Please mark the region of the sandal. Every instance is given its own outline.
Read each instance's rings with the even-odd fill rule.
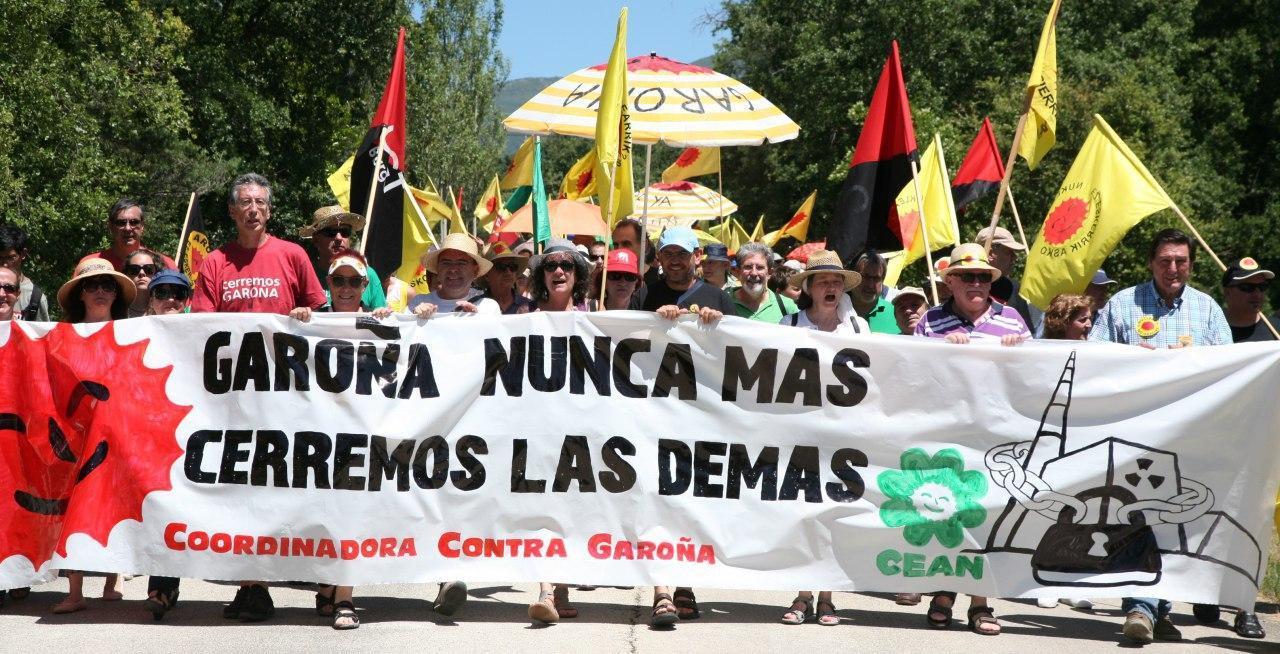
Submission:
[[[315,595],[315,609],[317,614],[324,617],[334,616],[335,612],[335,604],[336,586],[320,586]]]
[[[835,612],[836,610],[832,602],[828,601],[820,601],[816,604],[817,608],[817,624],[824,626],[833,626],[838,625],[840,621]],[[824,610],[822,607],[828,607]]]
[[[145,605],[148,611],[150,611],[154,620],[158,621],[163,619],[164,615],[175,606],[178,598],[179,591],[175,590],[171,595],[162,591],[154,591],[145,601]]]
[[[1001,625],[994,616],[991,606],[970,606],[967,612],[969,624],[969,629],[975,633],[982,635],[994,636],[1001,634]]]
[[[360,624],[360,620],[355,610],[354,604],[349,601],[341,601],[333,605],[333,612],[334,618],[332,626],[336,630],[345,630],[358,628]]]
[[[691,588],[677,588],[674,594],[674,603],[677,609],[680,620],[692,620],[700,618],[700,611],[698,607],[696,598]]]
[[[803,624],[814,617],[814,609],[812,597],[806,599],[798,595],[793,601],[790,608],[783,616],[781,620],[782,624],[795,625]],[[796,608],[796,605],[801,605],[803,608]]]
[[[568,590],[568,585],[556,584],[553,595],[553,601],[559,618],[572,619],[578,617],[578,609],[569,605]]]
[[[935,596],[930,602],[926,616],[926,618],[930,626],[937,629],[947,629],[952,622],[953,606],[944,606],[939,604],[938,600],[945,596]],[[936,618],[935,615],[940,615],[942,618]]]
[[[552,592],[542,591],[539,595],[538,600],[534,603],[530,604],[528,610],[528,615],[530,619],[546,624],[558,622],[559,616]]]
[[[653,607],[649,623],[651,627],[667,627],[672,625],[677,622],[679,618],[671,596],[665,593],[660,593],[655,595]]]

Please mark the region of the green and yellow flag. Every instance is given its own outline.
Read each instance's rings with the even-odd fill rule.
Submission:
[[[619,220],[634,213],[633,202],[634,193],[632,177],[632,131],[628,98],[626,43],[627,27],[627,9],[623,7],[619,16],[614,44],[606,69],[600,95],[595,134],[595,151],[596,155],[595,180],[603,218],[611,228]]]
[[[1055,0],[1043,27],[1032,69],[1026,88],[1030,100],[1027,115],[1027,121],[1017,151],[1027,162],[1028,167],[1034,171],[1042,158],[1056,143],[1057,78],[1056,47],[1056,26],[1061,0]]]
[[[533,164],[534,137],[530,136],[526,138],[513,157],[499,184],[502,190],[511,190],[523,186],[528,186],[532,184]]]
[[[1039,308],[1046,309],[1053,298],[1060,293],[1082,293],[1098,268],[1133,225],[1152,213],[1170,207],[1173,202],[1146,168],[1100,116],[1094,115],[1094,126],[1066,177],[1029,253],[1021,286],[1021,295]]]
[[[933,141],[923,155],[918,175],[920,190],[920,198],[916,195],[914,183],[907,183],[896,198],[896,207],[901,240],[904,244],[904,255],[900,265],[904,267],[925,256],[924,246],[926,233],[930,249],[935,251],[960,243],[950,184],[943,159],[940,137],[935,133]]]
[[[596,150],[593,148],[577,161],[566,174],[563,181],[559,197],[563,199],[577,200],[595,195],[597,191],[595,180],[595,170],[597,163]]]

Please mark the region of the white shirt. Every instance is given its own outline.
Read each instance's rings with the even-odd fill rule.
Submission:
[[[868,323],[856,313],[852,306],[852,302],[847,293],[843,293],[840,298],[837,308],[837,313],[840,319],[832,333],[843,335],[850,335],[856,333],[867,334],[871,333]],[[822,331],[820,327],[813,323],[809,317],[808,310],[803,310],[795,314],[784,316],[780,319],[779,324],[788,326],[792,326],[795,319],[794,326],[813,330]],[[857,326],[856,332],[854,326],[855,321]]]
[[[464,300],[476,305],[478,315],[501,315],[501,307],[494,299],[483,297],[483,293],[473,290],[468,297],[456,299],[446,299],[439,297],[436,292],[415,296],[408,305],[408,309],[411,313],[417,306],[427,303],[434,304],[437,308],[436,315],[442,315],[455,312],[458,303]]]

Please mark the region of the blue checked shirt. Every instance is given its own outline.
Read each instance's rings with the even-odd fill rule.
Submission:
[[[1158,348],[1181,344],[1183,336],[1190,337],[1190,345],[1224,345],[1233,343],[1230,328],[1220,307],[1210,296],[1186,285],[1181,295],[1169,306],[1161,299],[1151,280],[1140,285],[1124,289],[1115,294],[1100,311],[1089,335],[1089,340],[1135,345],[1143,341]],[[1159,332],[1145,340],[1137,333],[1137,323],[1145,316],[1150,316],[1159,323]]]

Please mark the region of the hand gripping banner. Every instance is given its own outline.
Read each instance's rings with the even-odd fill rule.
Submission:
[[[217,579],[309,580],[353,584],[450,579],[635,585],[656,583],[729,588],[925,592],[943,589],[995,597],[1144,596],[1251,607],[1262,577],[1276,491],[1280,345],[1266,343],[1167,351],[1091,343],[1036,342],[1013,348],[874,335],[843,337],[728,318],[709,328],[687,318],[673,324],[639,312],[375,320],[348,315],[317,315],[310,324],[267,315],[188,315],[79,326],[16,322],[0,325],[0,588],[23,586],[60,568]]]

